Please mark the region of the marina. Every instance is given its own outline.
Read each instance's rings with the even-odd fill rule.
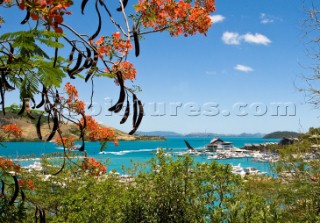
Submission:
[[[92,157],[99,161],[107,164],[108,171],[114,170],[122,175],[128,174],[126,168],[131,168],[135,165],[132,163],[146,163],[151,159],[155,157],[156,153],[159,148],[163,149],[167,155],[176,158],[185,154],[191,155],[196,162],[211,162],[215,160],[219,163],[225,164],[236,165],[240,163],[242,168],[253,167],[271,175],[273,174],[271,170],[268,162],[255,162],[254,159],[260,153],[247,152],[240,150],[246,143],[257,144],[262,144],[270,142],[277,143],[279,139],[268,140],[261,138],[252,138],[230,137],[222,138],[223,141],[232,142],[233,147],[238,148],[237,150],[232,149],[231,151],[225,150],[221,151],[221,158],[214,156],[220,154],[219,148],[216,152],[205,151],[205,146],[213,139],[208,137],[168,137],[166,141],[121,141],[117,147],[112,143],[108,143],[107,147],[104,151],[100,152],[100,144],[97,142],[87,142],[85,148],[89,157]],[[41,157],[45,157],[57,163],[63,159],[58,159],[61,155],[63,151],[62,147],[57,147],[54,143],[34,142],[11,142],[4,144],[8,147],[2,150],[2,156],[15,159],[20,165],[25,167],[34,164],[34,161],[39,161]],[[195,150],[189,150],[184,141],[185,139]],[[76,159],[82,155],[78,152],[72,152]],[[217,159],[208,159],[210,156]],[[50,154],[53,154],[51,158]],[[222,156],[225,156],[224,160]]]
[[[232,142],[226,142],[219,138],[215,138],[210,141],[210,143],[206,145],[205,149],[196,149],[192,147],[188,141],[184,140],[187,147],[187,151],[175,152],[170,152],[166,153],[167,155],[180,156],[186,155],[199,156],[205,156],[207,160],[219,160],[232,159],[249,158],[253,158],[252,161],[257,162],[274,162],[278,161],[278,155],[266,150],[263,151],[259,150],[247,149],[247,144],[242,148],[235,147]],[[265,142],[267,143],[255,144],[255,148],[265,148],[269,145],[278,144],[275,142]]]

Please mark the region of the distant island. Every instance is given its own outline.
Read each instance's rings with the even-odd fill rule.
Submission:
[[[273,132],[265,135],[263,138],[267,139],[276,138],[284,138],[282,137],[290,138],[294,138],[299,136],[300,134],[300,133],[289,131],[275,131],[277,132]]]
[[[233,137],[254,138],[262,138],[269,139],[274,138],[274,139],[286,137],[290,138],[291,137],[297,137],[301,134],[296,132],[290,131],[276,131],[268,134],[258,133],[250,133],[230,134],[213,133],[203,132],[199,132],[184,134],[179,133],[171,131],[155,131],[145,132],[139,131],[138,130],[137,135],[146,136],[151,136],[172,137],[210,137],[212,138],[217,137],[221,138],[222,137]]]
[[[253,138],[257,138],[265,136],[263,135],[265,134],[257,133],[250,133],[232,134],[228,134],[210,133],[190,133],[183,136],[190,137],[240,137]]]
[[[176,132],[170,131],[156,131],[146,132],[138,131],[137,133],[138,135],[151,136],[173,137],[249,137],[257,138],[265,136],[261,133],[250,133],[232,134],[228,134],[210,133],[195,133],[181,134]]]
[[[136,133],[137,135],[146,136],[154,136],[171,137],[182,137],[185,135],[171,131],[152,131],[148,132],[138,131]]]

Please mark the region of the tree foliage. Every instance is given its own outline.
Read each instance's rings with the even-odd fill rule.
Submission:
[[[5,32],[0,37],[0,90],[2,113],[6,114],[6,107],[34,120],[37,114],[36,127],[38,138],[48,141],[53,140],[64,147],[62,160],[55,163],[49,159],[42,159],[43,175],[35,171],[29,172],[21,168],[11,160],[0,156],[0,222],[162,222],[320,222],[320,168],[319,159],[310,158],[312,144],[318,144],[319,129],[311,129],[308,134],[301,136],[299,143],[273,149],[280,154],[280,161],[274,165],[274,172],[278,174],[276,178],[248,176],[243,179],[231,173],[231,166],[215,163],[194,163],[191,157],[169,158],[161,151],[148,164],[149,171],[136,171],[139,166],[127,171],[128,177],[122,177],[114,173],[107,174],[107,165],[85,155],[85,140],[100,141],[102,151],[108,141],[118,144],[112,129],[100,126],[91,116],[86,115],[86,105],[80,98],[76,87],[71,82],[78,77],[93,84],[94,79],[108,80],[112,79],[120,88],[119,99],[109,110],[116,113],[125,110],[120,123],[125,123],[132,112],[133,129],[129,134],[134,134],[141,123],[144,111],[142,103],[138,98],[134,87],[128,87],[138,74],[128,56],[134,48],[135,57],[140,55],[140,41],[143,36],[151,33],[168,31],[171,36],[205,34],[211,24],[210,13],[214,11],[214,0],[179,1],[165,0],[140,0],[134,7],[135,13],[127,16],[127,1],[119,1],[118,9],[113,11],[108,2],[101,0],[89,1],[83,0],[77,11],[71,12],[72,0],[2,0],[0,6],[9,11],[17,6],[24,14],[19,21],[24,28],[15,32]],[[66,17],[76,13],[86,14],[87,7],[93,7],[98,19],[98,24],[94,33],[81,34],[64,22]],[[64,134],[60,127],[65,121],[77,124],[82,145],[79,150],[84,152],[78,161],[70,155],[75,139]],[[12,136],[21,137],[21,129],[13,123],[4,126],[1,122],[1,140]],[[13,91],[18,91],[22,106],[6,106],[6,95]],[[105,30],[102,23],[107,17],[115,31],[110,33]],[[41,129],[44,118],[51,131],[48,135],[43,135]],[[1,17],[0,24],[9,18]],[[65,50],[70,51],[69,55],[63,54]],[[41,98],[41,102],[36,102],[37,96]],[[112,16],[115,12],[122,16]]]
[[[0,7],[8,12],[0,17],[0,23],[4,23],[9,20],[19,26],[18,31],[10,32],[3,30],[0,40],[0,100],[2,113],[6,114],[6,102],[6,96],[14,91],[18,92],[22,104],[18,113],[36,121],[37,136],[40,140],[49,141],[54,140],[59,145],[64,147],[63,161],[60,169],[51,169],[51,174],[64,176],[64,170],[68,173],[76,167],[81,166],[80,170],[96,176],[105,173],[106,169],[103,164],[91,158],[84,157],[81,164],[72,165],[69,151],[74,149],[73,144],[75,139],[66,135],[61,130],[61,125],[67,121],[77,125],[79,129],[79,135],[82,145],[78,150],[85,152],[85,140],[100,141],[102,151],[109,140],[118,143],[113,130],[101,126],[90,116],[86,115],[86,107],[92,107],[94,78],[100,78],[109,81],[111,77],[120,89],[118,102],[108,110],[117,113],[125,109],[124,115],[120,122],[125,124],[131,112],[133,127],[129,134],[134,134],[142,121],[144,111],[142,103],[138,98],[135,86],[129,88],[128,83],[133,82],[137,74],[134,65],[128,61],[128,56],[133,47],[137,58],[140,53],[140,41],[143,35],[158,32],[167,31],[173,36],[184,35],[205,34],[211,25],[210,13],[214,11],[214,0],[197,1],[193,3],[189,1],[145,0],[136,3],[133,14],[128,15],[127,1],[119,1],[117,10],[113,10],[112,5],[103,0],[82,0],[80,4],[71,0],[5,0],[0,2]],[[34,207],[36,220],[44,221],[49,210],[41,200],[32,200],[33,195],[39,195],[43,192],[50,193],[55,188],[45,187],[40,187],[42,181],[36,177],[32,179],[10,160],[1,159],[2,198],[5,221],[20,221],[15,218],[16,214],[10,211],[23,204],[26,197],[28,198],[28,207]],[[95,33],[80,33],[66,22],[66,17],[71,17],[75,14],[85,14],[88,7],[92,7],[98,18]],[[86,82],[91,82],[92,86],[91,102],[88,106],[79,98],[77,87],[70,83],[75,78],[82,78]],[[0,124],[3,131],[2,140],[12,136],[21,137],[21,130],[15,125],[4,125]],[[51,131],[48,135],[42,135],[43,119],[47,120],[47,124]],[[21,12],[13,18],[5,17],[18,8]],[[110,33],[110,25],[106,31],[103,23],[107,18],[114,31]],[[72,5],[79,5],[78,10],[73,10]],[[22,213],[23,209],[18,208],[17,213]],[[29,187],[24,183],[27,179],[29,183]],[[65,51],[70,51],[69,55],[65,55]],[[65,170],[67,166],[72,169]],[[40,102],[35,100],[40,97]]]

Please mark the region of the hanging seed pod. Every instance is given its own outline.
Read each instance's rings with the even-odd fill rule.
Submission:
[[[56,103],[54,104],[58,104],[62,101],[60,101],[60,96],[58,91],[56,88],[56,93],[54,102]]]
[[[40,103],[35,107],[38,108],[39,108],[43,106],[45,102],[45,97],[47,94],[47,90],[45,86],[43,84],[42,94],[41,95],[41,99]]]
[[[22,115],[24,113],[25,109],[25,101],[23,98],[22,103],[22,105],[21,109],[18,113],[18,115]]]
[[[78,150],[82,152],[85,151],[85,144],[83,136],[81,139],[82,139],[82,144],[80,148]]]
[[[99,57],[98,53],[95,51],[94,52],[94,57],[91,65],[91,69],[89,70],[85,79],[85,82],[87,82],[93,73],[95,71],[96,67]]]
[[[72,77],[74,74],[82,72],[84,69],[89,68],[92,64],[92,60],[91,58],[86,56],[86,59],[84,63],[81,67],[76,70],[75,70],[71,73]],[[90,53],[91,55],[91,52]]]
[[[5,76],[9,73],[9,69],[6,69],[6,71],[2,71],[1,75],[1,79],[3,87],[7,90],[9,91],[14,90],[16,89],[14,87],[10,85]]]
[[[48,113],[47,120],[48,128],[51,129],[50,120],[51,117],[52,119],[52,115],[50,109]]]
[[[21,197],[22,202],[26,201],[25,200],[25,195],[22,189],[21,191],[20,189]]]
[[[34,109],[36,108],[36,103],[34,98],[33,97],[29,99],[32,101],[33,105],[31,108]]]
[[[71,51],[69,55],[69,60],[68,67],[72,64],[74,56],[74,55],[76,48],[74,44],[71,45],[73,46]]]
[[[133,135],[135,133],[139,126],[142,120],[144,113],[143,105],[142,104],[140,100],[138,100],[137,104],[138,102],[139,111],[139,115],[133,129],[129,132],[129,135]]]
[[[52,139],[54,136],[57,130],[58,130],[59,124],[57,112],[56,110],[54,113],[53,120],[53,124],[54,122],[53,127],[51,133],[47,139],[46,141],[48,141],[52,140]]]
[[[133,94],[133,122],[132,124],[134,129],[137,120],[138,110],[138,102],[137,102],[138,100],[135,94]]]
[[[91,61],[93,61],[91,57],[92,54],[90,48],[88,47],[86,47],[87,55],[86,54],[86,59],[83,65],[85,68],[89,68],[91,67],[93,62]]]
[[[6,115],[5,106],[5,94],[2,84],[1,79],[0,81],[0,89],[1,103],[2,111],[3,115]]]
[[[117,72],[117,76],[120,87],[120,93],[119,98],[116,104],[110,108],[109,107],[109,111],[117,113],[121,111],[122,109],[125,98],[125,94],[124,83],[121,72]]]
[[[1,179],[1,197],[4,197],[6,195],[4,194],[5,188],[5,184],[4,180]]]
[[[134,22],[133,27],[133,35],[135,47],[135,56],[138,57],[140,53],[140,47],[138,34],[136,25]]]
[[[77,61],[73,69],[67,71],[70,78],[75,79],[74,74],[76,73],[80,66],[82,62],[83,55],[80,53],[78,55]]]
[[[130,104],[128,99],[127,98],[127,103],[125,112],[122,119],[121,118],[120,124],[122,124],[126,122],[130,114]]]
[[[13,205],[15,201],[18,196],[19,192],[19,184],[17,178],[18,177],[14,175],[13,177],[12,175],[12,177],[14,181],[14,192],[9,202],[9,205]]]
[[[81,13],[84,14],[84,10],[86,5],[88,1],[89,0],[83,0],[81,4]]]
[[[41,127],[41,123],[42,113],[38,118],[38,120],[36,126],[37,134],[39,139],[42,140]]]
[[[38,221],[38,207],[36,204],[35,215],[34,213],[35,221],[37,223]]]
[[[96,31],[89,39],[89,41],[95,39],[99,34],[101,29],[102,23],[101,17],[98,7],[98,0],[96,0],[95,6],[97,14],[98,14],[98,27]]]
[[[58,53],[59,49],[60,48],[56,47],[54,53],[53,68],[57,67],[56,66],[57,61],[58,57]],[[58,43],[58,38],[56,38],[56,43]]]
[[[123,8],[125,8],[128,2],[128,0],[123,0],[122,2]],[[119,8],[117,8],[117,11],[121,12],[122,10],[121,4]]]
[[[30,11],[28,8],[27,11],[25,18],[24,18],[22,22],[21,20],[21,23],[22,25],[28,22],[30,18],[30,14],[31,16]]]
[[[40,223],[45,223],[45,211],[42,209],[40,209]]]

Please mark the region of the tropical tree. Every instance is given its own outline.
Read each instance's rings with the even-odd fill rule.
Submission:
[[[302,64],[306,68],[306,74],[302,76],[306,83],[305,86],[300,87],[300,90],[304,92],[306,96],[307,102],[311,103],[315,108],[319,108],[320,104],[319,101],[319,82],[318,84],[319,78],[319,60],[320,52],[319,43],[320,39],[319,30],[320,22],[319,18],[320,14],[320,6],[319,1],[303,1],[304,10],[305,14],[305,18],[303,22],[304,36],[306,40],[306,51],[311,59],[310,65]]]
[[[135,79],[137,72],[134,66],[128,59],[133,47],[136,58],[140,53],[140,41],[144,35],[167,31],[171,36],[205,34],[211,25],[210,13],[215,11],[214,0],[179,1],[167,0],[141,0],[134,5],[134,11],[127,9],[128,1],[124,0],[118,2],[116,11],[112,10],[114,5],[102,0],[89,1],[85,0],[80,2],[69,0],[0,0],[0,8],[6,13],[1,13],[0,23],[10,22],[20,26],[17,31],[11,32],[3,29],[0,38],[0,93],[2,114],[6,116],[6,96],[14,91],[18,92],[22,105],[18,115],[24,115],[31,119],[35,119],[38,138],[45,141],[53,140],[64,147],[64,159],[60,169],[52,168],[50,173],[54,175],[61,174],[65,171],[69,173],[73,170],[77,173],[81,170],[83,173],[99,176],[106,171],[102,164],[90,158],[83,159],[80,164],[75,164],[68,155],[68,150],[72,149],[73,139],[60,130],[63,122],[71,122],[79,127],[79,136],[82,141],[81,151],[85,151],[85,140],[100,141],[102,150],[108,141],[117,142],[113,131],[105,127],[100,127],[94,119],[86,114],[86,107],[91,108],[94,89],[94,79],[112,79],[120,89],[119,100],[109,110],[116,113],[125,110],[120,123],[126,122],[132,110],[133,127],[129,134],[134,134],[141,122],[144,113],[142,103],[137,97],[135,88],[127,86]],[[2,212],[1,219],[5,222],[19,222],[25,214],[25,207],[34,207],[36,219],[44,223],[47,212],[54,213],[43,201],[32,199],[32,195],[40,193],[40,187],[42,180],[35,176],[31,177],[10,160],[1,158],[0,162],[1,172],[1,204]],[[81,33],[67,23],[67,17],[71,17],[81,13],[86,14],[87,7],[92,7],[96,14],[97,24],[95,33]],[[92,92],[91,103],[87,106],[79,97],[76,86],[70,83],[76,78],[81,79],[92,84]],[[7,126],[1,126],[7,135],[21,136],[19,130],[13,123]],[[42,133],[44,118],[51,131],[47,136]],[[55,188],[43,187],[46,193],[51,193]],[[110,22],[106,31],[103,21],[107,20]],[[70,51],[69,55],[65,55],[65,51]],[[32,112],[38,108],[41,112]],[[40,102],[36,101],[37,97],[41,98]],[[84,14],[82,19],[88,19]],[[114,32],[109,30],[113,26]],[[79,5],[78,9],[72,8]],[[16,13],[18,9],[22,13]],[[53,185],[58,184],[54,180]]]

